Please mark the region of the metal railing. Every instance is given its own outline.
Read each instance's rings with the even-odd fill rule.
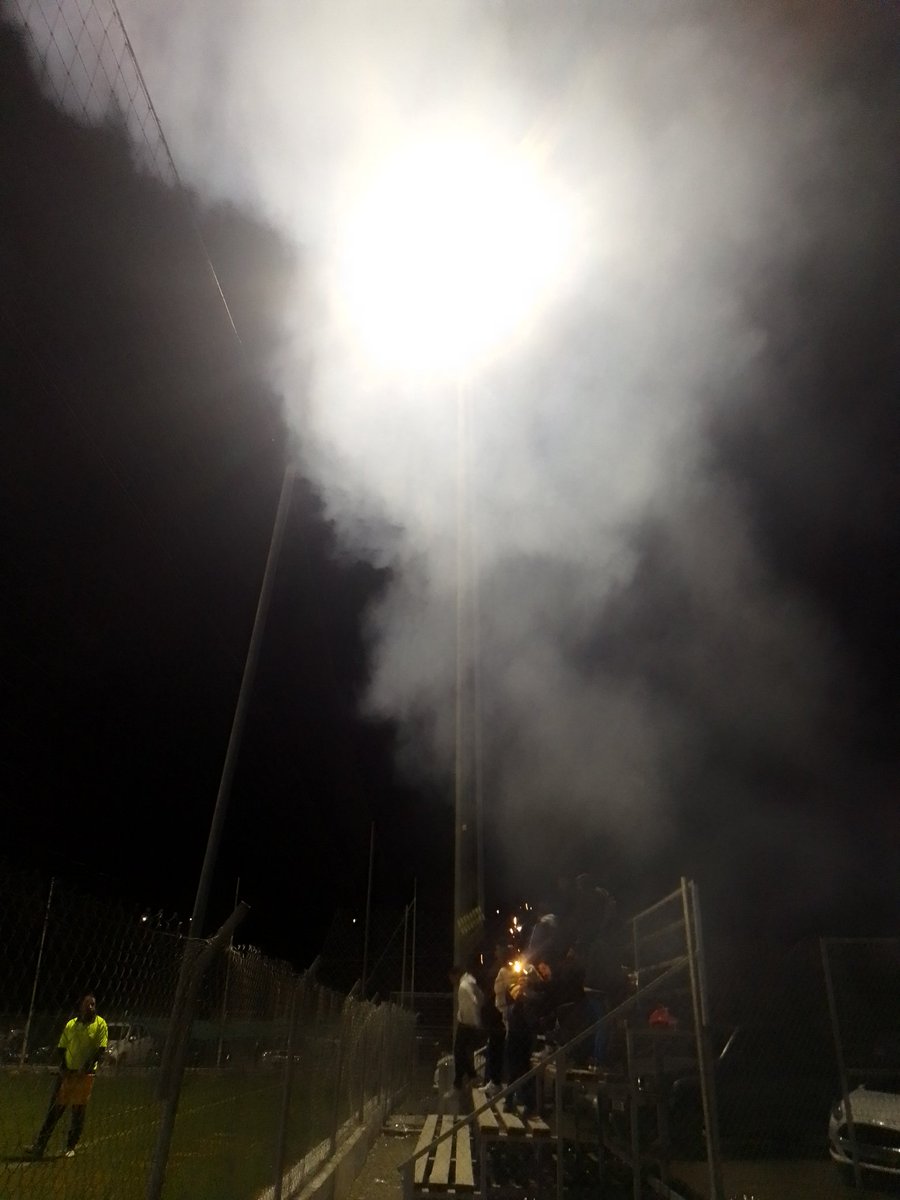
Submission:
[[[412,1194],[416,1163],[463,1129],[472,1129],[481,1115],[503,1101],[530,1080],[546,1074],[552,1068],[555,1076],[556,1198],[562,1200],[564,1192],[563,1116],[563,1092],[567,1060],[578,1047],[661,993],[666,995],[677,983],[686,981],[691,1007],[707,1139],[707,1156],[711,1200],[721,1200],[724,1195],[716,1127],[715,1089],[713,1077],[698,894],[693,882],[683,879],[678,889],[632,919],[635,992],[562,1045],[543,1056],[540,1061],[486,1102],[460,1118],[427,1145],[418,1148],[398,1166],[406,1195]],[[631,1160],[635,1200],[641,1196],[641,1154],[636,1120],[632,1122]],[[649,944],[669,944],[659,957],[646,954]],[[671,938],[681,941],[681,953],[672,953]],[[629,1086],[636,1091],[640,1082],[629,1073]],[[677,916],[671,917],[672,907],[677,906]],[[659,927],[651,919],[664,921]]]

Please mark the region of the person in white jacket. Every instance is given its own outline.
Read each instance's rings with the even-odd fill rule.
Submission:
[[[456,990],[457,1008],[453,1050],[454,1062],[454,1088],[461,1089],[466,1079],[473,1082],[478,1079],[474,1061],[475,1050],[485,1041],[481,1021],[483,996],[474,975],[468,970],[455,965],[449,974]]]

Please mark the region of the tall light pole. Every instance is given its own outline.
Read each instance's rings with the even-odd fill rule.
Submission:
[[[352,331],[353,347],[369,359],[373,369],[389,377],[430,377],[434,383],[456,380],[457,409],[455,748],[453,766],[455,811],[453,929],[454,958],[461,963],[481,932],[484,888],[483,822],[480,721],[477,580],[470,480],[471,394],[463,372],[475,372],[493,355],[508,351],[562,278],[571,244],[571,206],[521,147],[506,147],[490,136],[473,136],[470,125],[462,133],[445,125],[428,136],[386,155],[349,210],[335,265],[339,307]]]
[[[470,436],[471,396],[467,383],[460,378],[457,383],[456,582],[455,746],[454,757],[454,862],[453,961],[463,966],[483,927],[483,831],[481,807],[481,773],[478,698],[478,672],[477,575],[472,516]]]

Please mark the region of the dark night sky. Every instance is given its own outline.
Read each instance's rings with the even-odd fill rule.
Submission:
[[[232,211],[210,213],[204,231],[244,338],[239,352],[216,298],[186,212],[162,187],[132,174],[127,146],[118,135],[78,129],[38,96],[16,38],[3,27],[2,225],[4,610],[3,769],[6,853],[158,909],[189,915],[220,776],[289,444],[278,401],[259,375],[270,320],[291,255],[274,235]],[[407,903],[415,871],[447,872],[413,820],[421,800],[394,778],[391,726],[359,720],[354,707],[366,677],[360,614],[383,584],[376,569],[342,557],[313,491],[298,480],[235,781],[211,917],[222,917],[239,876],[254,913],[241,936],[304,963],[318,951],[335,906],[363,908],[371,826],[390,819],[390,840],[379,836],[379,902]],[[73,838],[68,820],[84,822],[82,836]]]
[[[210,280],[183,201],[133,169],[122,134],[77,126],[38,95],[16,34],[0,27],[0,268],[3,572],[3,842],[8,858],[72,876],[154,908],[189,913],[229,730],[291,434],[266,369],[278,342],[279,310],[302,260],[275,231],[233,206],[203,209],[203,232],[244,343],[238,348]],[[494,828],[490,884],[504,895],[529,885],[497,847],[531,839],[534,887],[548,887],[560,870],[596,868],[630,907],[694,874],[710,899],[710,924],[719,934],[895,933],[897,916],[900,535],[898,291],[897,176],[883,150],[896,144],[886,121],[845,173],[836,162],[823,174],[841,218],[810,217],[817,233],[775,280],[748,274],[743,300],[767,339],[763,364],[732,382],[729,401],[703,410],[704,482],[677,528],[669,512],[643,512],[628,531],[634,568],[566,648],[579,671],[630,689],[635,680],[690,727],[691,754],[672,754],[666,830],[643,845],[599,832],[590,812],[529,812],[512,834]],[[449,923],[452,829],[445,778],[402,775],[393,720],[359,715],[373,663],[365,616],[390,586],[390,571],[347,550],[313,482],[298,480],[216,880],[212,917],[226,912],[237,876],[253,909],[245,939],[304,964],[318,952],[335,908],[363,909],[370,825],[378,829],[376,904],[403,905],[418,875],[426,908]],[[778,667],[748,682],[739,626],[719,619],[695,583],[710,542],[681,535],[714,527],[727,504],[738,504],[766,579],[804,609],[798,628],[835,664],[820,688],[815,661],[801,693],[816,696],[814,715],[779,710]],[[823,85],[853,95],[860,129],[897,94],[876,30],[868,29],[855,52],[823,58]],[[760,739],[742,706],[754,694],[781,729]],[[501,600],[518,582],[513,568],[492,582]],[[507,736],[499,718],[487,739]],[[813,190],[803,203],[825,208]]]

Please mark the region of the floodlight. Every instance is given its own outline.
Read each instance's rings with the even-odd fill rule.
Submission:
[[[438,137],[404,149],[384,161],[360,193],[344,223],[336,280],[343,317],[368,356],[383,368],[413,372],[456,373],[476,367],[481,359],[513,340],[562,276],[571,244],[571,211],[563,196],[525,155],[503,153],[495,147],[460,138]]]

